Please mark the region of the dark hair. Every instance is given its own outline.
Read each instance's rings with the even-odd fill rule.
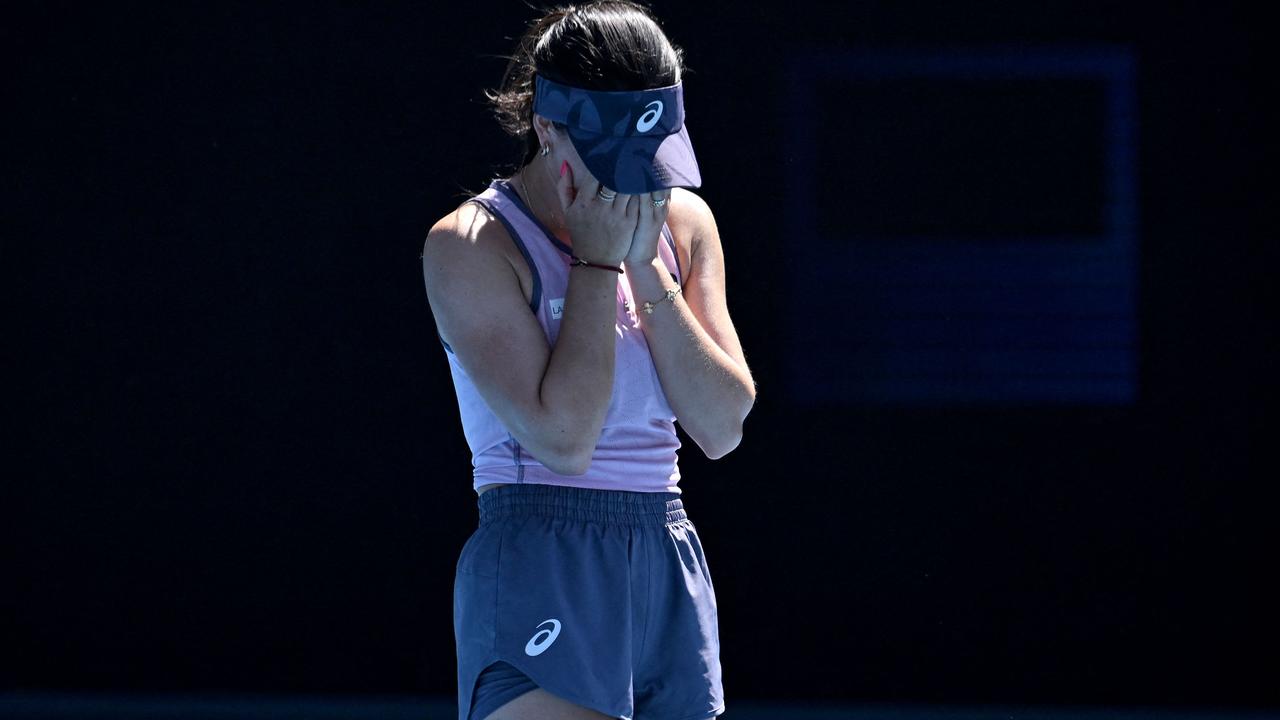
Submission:
[[[531,22],[512,56],[500,56],[509,60],[500,88],[484,93],[504,131],[520,142],[522,159],[512,170],[517,170],[530,162],[539,150],[539,140],[532,125],[535,72],[553,81],[572,86],[604,91],[637,90],[668,86],[679,82],[687,69],[683,65],[683,50],[671,43],[648,8],[630,0],[599,0],[584,4],[573,4],[538,10],[544,14]],[[563,130],[565,126],[557,121],[554,126]]]

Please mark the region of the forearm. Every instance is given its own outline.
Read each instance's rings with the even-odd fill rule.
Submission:
[[[564,436],[559,444],[572,459],[580,460],[584,452],[589,456],[599,436],[612,396],[616,357],[615,321],[617,306],[617,287],[620,275],[614,272],[590,267],[577,267],[570,270],[562,323],[541,386],[541,401]]]
[[[652,263],[626,268],[637,306],[635,310],[668,401],[684,429],[711,458],[720,457],[736,446],[741,437],[742,425],[754,402],[754,384],[747,368],[743,367],[717,344],[697,320],[681,294],[658,303],[651,314],[643,312],[644,301],[656,302],[670,289],[678,287],[659,258]]]

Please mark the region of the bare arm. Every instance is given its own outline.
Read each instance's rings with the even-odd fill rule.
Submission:
[[[423,268],[429,302],[439,331],[487,404],[516,440],[544,465],[562,475],[581,475],[587,470],[609,406],[615,369],[615,320],[618,274],[594,268],[570,269],[564,316],[556,344],[552,348],[520,289],[518,277],[501,249],[510,239],[504,227],[471,202],[433,226],[424,243]]]
[[[712,211],[699,196],[682,188],[674,188],[672,217],[691,238],[691,261],[681,294],[661,303],[651,314],[638,313],[661,383],[680,424],[710,459],[719,459],[734,449],[741,441],[744,421],[755,403],[756,387],[726,305],[723,251]],[[654,300],[676,286],[660,259],[628,270],[636,297]]]

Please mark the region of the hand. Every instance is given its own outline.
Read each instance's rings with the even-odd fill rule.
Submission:
[[[625,265],[636,266],[650,263],[657,257],[662,228],[666,221],[670,205],[671,189],[665,189],[635,196],[639,201],[639,219],[625,261]],[[653,207],[653,200],[669,199],[660,207]]]
[[[628,245],[633,239],[641,204],[644,196],[618,194],[611,200],[603,200],[597,195],[602,185],[588,173],[579,185],[575,184],[572,167],[568,166],[556,185],[557,193],[571,238],[575,255],[589,261],[605,264],[619,264],[626,253]]]

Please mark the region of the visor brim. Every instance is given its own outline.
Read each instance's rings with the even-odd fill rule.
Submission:
[[[638,136],[620,137],[580,131],[572,127],[567,128],[570,139],[589,171],[607,188],[626,194],[646,193],[673,187],[699,188],[701,184],[700,172],[685,123],[679,131],[665,136]]]

